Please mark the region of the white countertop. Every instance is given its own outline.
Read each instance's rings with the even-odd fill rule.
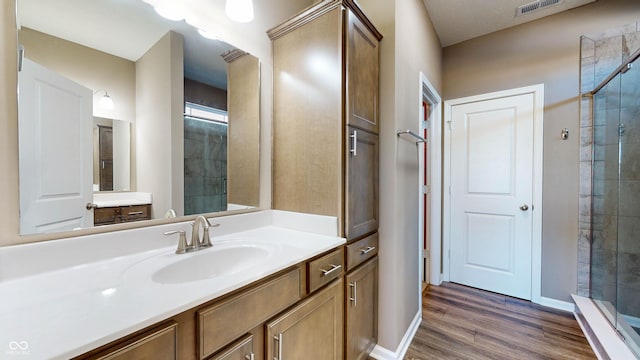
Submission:
[[[29,253],[44,251],[55,257],[50,244],[41,244],[46,248],[40,250],[37,243],[0,250],[0,358],[10,355],[30,355],[29,359],[70,358],[105,344],[277,272],[344,243],[344,239],[327,233],[337,232],[333,225],[335,220],[320,219],[320,228],[329,224],[329,230],[315,232],[301,231],[310,228],[299,221],[307,215],[268,211],[259,213],[231,216],[228,228],[237,227],[239,223],[254,224],[253,229],[228,233],[212,231],[213,248],[187,254],[175,255],[176,236],[170,244],[165,237],[156,241],[161,245],[144,250],[134,246],[135,252],[119,254],[85,263],[70,259],[83,254],[73,252],[68,257],[68,246],[78,245],[78,238],[61,246],[67,246],[60,262],[53,262],[36,271],[30,270],[24,274],[9,268],[18,265]],[[218,249],[239,244],[266,249],[265,255],[249,267],[224,275],[203,280],[162,285],[152,280],[153,274],[167,265]],[[135,233],[144,238],[142,231],[165,231],[176,224],[134,230],[130,232],[108,233],[111,237],[120,235],[113,245],[117,247],[136,242]],[[220,222],[225,227],[224,218],[214,218],[212,222]],[[95,242],[96,252],[106,245]],[[103,239],[83,239],[89,242],[107,240]],[[31,255],[36,261],[42,254]],[[144,239],[139,241],[146,245],[150,240]]]
[[[152,204],[152,194],[145,192],[98,192],[93,194],[93,203],[99,208],[123,206]]]

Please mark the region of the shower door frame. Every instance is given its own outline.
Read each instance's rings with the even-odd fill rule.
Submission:
[[[593,261],[593,255],[590,256],[589,294],[589,298],[596,306],[610,325],[612,326],[627,345],[631,349],[636,353],[636,356],[640,356],[640,337],[624,319],[623,314],[618,311],[618,304],[619,244],[619,232],[618,230],[616,235],[615,268],[616,276],[615,287],[615,304],[613,304],[614,315],[607,305],[605,300],[592,298],[592,276],[591,265]],[[623,75],[632,68],[634,62],[640,58],[640,47],[624,61],[608,76],[592,90],[581,94],[582,99],[587,98],[590,100],[590,109],[592,122],[591,126],[592,130],[595,130],[595,110],[594,110],[596,95],[620,75],[620,85],[621,89],[623,85]],[[596,158],[596,152],[595,131],[592,131],[592,137],[591,141],[592,145],[591,168],[591,196],[594,194],[595,181],[593,177]],[[622,154],[620,134],[618,136],[618,186],[617,195],[618,201],[616,205],[619,210],[620,205],[619,201],[620,197],[620,161]],[[593,246],[593,217],[595,213],[593,207],[595,202],[591,201],[591,219],[590,242]],[[620,128],[621,121],[619,115],[618,120]],[[622,108],[620,104],[618,111],[620,112]],[[619,96],[622,97],[622,89]],[[616,229],[620,226],[616,223]]]

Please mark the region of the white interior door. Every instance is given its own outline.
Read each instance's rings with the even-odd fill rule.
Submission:
[[[520,95],[492,98],[456,105],[451,108],[450,143],[450,281],[525,299],[532,299],[532,227],[534,159],[534,118],[535,98],[533,92]]]
[[[92,202],[92,91],[28,59],[23,59],[22,69],[19,74],[19,130],[20,222],[21,234],[41,233],[70,230],[77,228],[93,226],[93,212],[86,209],[86,204]]]

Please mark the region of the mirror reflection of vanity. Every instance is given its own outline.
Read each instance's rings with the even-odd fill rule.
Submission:
[[[149,214],[143,218],[132,216],[133,220],[162,218],[172,210],[179,216],[259,207],[259,59],[221,41],[204,38],[192,27],[183,22],[173,22],[162,18],[147,4],[138,0],[125,3],[117,0],[77,0],[58,3],[35,0],[18,0],[19,42],[25,48],[20,79],[28,65],[26,59],[79,86],[79,96],[69,96],[52,82],[36,82],[35,87],[21,86],[19,96],[21,199],[21,234],[63,231],[92,226],[94,208],[150,205]],[[76,106],[82,108],[53,125],[23,128],[23,120],[31,108],[41,106],[37,121],[46,121],[48,115]],[[27,226],[22,221],[31,208],[22,199],[35,199],[45,214],[75,212],[60,221],[46,218]],[[34,94],[54,96],[50,103],[43,102],[36,106],[25,100]],[[105,94],[113,100],[113,109],[103,107],[100,102]],[[54,199],[75,198],[57,208]],[[31,172],[23,173],[31,165]]]

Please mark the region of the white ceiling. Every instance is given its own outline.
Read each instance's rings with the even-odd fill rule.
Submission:
[[[185,76],[226,90],[226,62],[219,56],[233,47],[221,41],[206,39],[199,35],[196,29],[183,21],[173,22],[160,17],[151,6],[140,0],[57,0],[53,1],[33,0],[18,0],[18,9],[20,25],[117,56],[133,61],[137,60],[163,36],[170,30],[180,33],[184,38],[184,52]],[[212,9],[202,9],[209,11],[222,11],[225,0],[211,0],[207,3]],[[28,48],[25,55],[28,57]]]
[[[535,0],[423,0],[441,43],[444,47],[477,37],[564,11],[596,1],[597,0],[562,0],[560,4],[547,7],[535,12],[516,17],[516,11],[517,7],[533,2]]]

